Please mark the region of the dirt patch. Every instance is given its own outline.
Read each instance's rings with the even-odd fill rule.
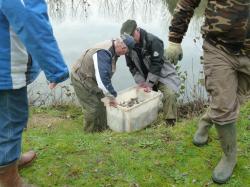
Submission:
[[[49,127],[54,125],[62,121],[63,121],[63,119],[59,117],[54,117],[49,115],[43,114],[36,114],[29,118],[28,127],[32,127],[45,126]]]

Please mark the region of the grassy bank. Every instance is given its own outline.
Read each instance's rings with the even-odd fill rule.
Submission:
[[[34,164],[21,172],[22,176],[28,181],[39,186],[88,186],[90,187],[101,186],[109,187],[114,186],[138,187],[185,186],[217,186],[211,180],[211,172],[220,158],[221,152],[215,129],[211,128],[211,133],[209,144],[202,148],[195,147],[192,143],[192,137],[196,128],[197,119],[188,120],[180,122],[174,127],[165,127],[160,118],[151,127],[135,133],[122,133],[122,134],[106,131],[102,133],[90,134],[84,133],[82,129],[82,116],[80,108],[71,107],[70,106],[57,108],[32,108],[28,130],[24,133],[23,144],[24,151],[34,148],[38,153],[38,157]],[[238,133],[238,163],[233,176],[229,183],[224,186],[250,186],[250,132],[248,116],[250,113],[250,103],[242,109],[237,127]]]

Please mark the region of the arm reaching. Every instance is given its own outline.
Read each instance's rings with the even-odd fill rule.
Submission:
[[[14,31],[25,46],[28,51],[33,59],[37,61],[44,72],[48,81],[52,83],[58,83],[63,81],[68,78],[69,74],[68,69],[64,62],[63,58],[59,49],[57,43],[53,34],[52,28],[49,21],[47,13],[47,6],[44,0],[34,0],[30,1],[16,0],[0,0],[0,10],[9,22],[10,26]]]
[[[183,56],[183,53],[182,48],[180,43],[176,43],[170,42],[169,43],[168,47],[165,50],[165,54],[164,54],[167,60],[172,64],[177,65],[178,61],[182,60]]]
[[[112,96],[116,97],[117,95],[117,93],[114,89],[111,81],[112,71],[112,59],[111,54],[104,50],[101,50],[99,51],[93,55],[94,64],[96,80],[99,88],[102,90],[105,95],[111,94]]]
[[[200,4],[201,0],[180,0],[178,3],[176,8],[174,12],[173,18],[171,22],[171,26],[169,28],[169,44],[166,50],[165,51],[165,56],[170,62],[171,63],[176,65],[178,61],[182,59],[183,54],[181,46],[182,39],[186,32],[191,19],[192,18],[194,13],[194,9]]]

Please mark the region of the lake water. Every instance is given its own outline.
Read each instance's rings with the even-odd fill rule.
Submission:
[[[138,1],[132,0],[93,0],[89,1],[83,0],[47,0],[50,19],[51,20],[55,36],[57,40],[68,67],[77,60],[83,51],[88,48],[101,41],[114,38],[119,37],[119,33],[122,23],[128,19],[136,19],[138,26],[152,33],[160,38],[164,41],[165,47],[167,46],[168,30],[171,18],[171,14],[176,4],[176,0],[142,0]],[[187,33],[182,43],[184,54],[183,60],[179,64],[181,67],[181,71],[187,71],[188,75],[188,87],[192,87],[192,85],[196,83],[202,70],[202,66],[200,64],[200,57],[202,54],[202,41],[200,33],[200,27],[203,21],[202,14],[202,10],[198,10],[194,18],[191,22]],[[119,91],[135,84],[131,75],[126,65],[124,57],[120,57],[117,64],[117,71],[112,79],[115,89]],[[36,92],[44,93],[48,92],[46,85],[45,79],[43,74],[41,74],[38,79],[29,87],[33,89],[32,96]],[[66,81],[63,85],[68,85],[70,81]]]

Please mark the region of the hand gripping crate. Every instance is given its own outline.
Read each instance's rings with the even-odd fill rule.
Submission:
[[[131,132],[139,130],[147,126],[155,120],[156,120],[160,106],[162,106],[161,97],[162,99],[162,93],[153,91],[148,92],[144,92],[142,88],[135,87],[131,87],[118,93],[117,100],[118,104],[117,108],[106,105],[107,119],[107,123],[109,127],[113,130],[117,132]]]

